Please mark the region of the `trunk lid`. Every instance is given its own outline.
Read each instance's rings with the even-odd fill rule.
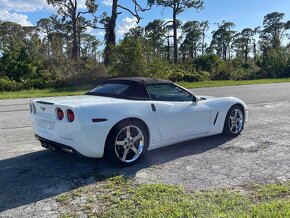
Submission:
[[[82,106],[107,103],[120,102],[127,101],[124,99],[120,99],[107,97],[99,96],[83,95],[79,95],[81,96],[74,96],[54,97],[50,97],[38,99],[34,100],[33,102],[40,105],[44,105],[48,107],[54,105],[54,107],[60,105],[70,107],[78,106]]]

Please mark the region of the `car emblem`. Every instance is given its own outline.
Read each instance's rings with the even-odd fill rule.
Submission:
[[[46,108],[44,107],[40,107],[42,110],[44,112]]]

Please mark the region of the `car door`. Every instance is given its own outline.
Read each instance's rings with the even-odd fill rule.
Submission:
[[[192,94],[181,88],[173,84],[158,84],[156,85],[151,85],[147,86],[147,90],[150,95],[152,100],[151,102],[154,109],[156,118],[161,136],[163,141],[171,140],[179,138],[184,138],[209,132],[209,125],[211,113],[209,107],[201,102],[192,102]]]

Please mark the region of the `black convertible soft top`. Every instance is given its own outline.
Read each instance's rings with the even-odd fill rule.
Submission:
[[[102,96],[118,98],[134,100],[150,100],[150,97],[146,89],[147,84],[148,85],[169,84],[173,84],[171,81],[167,80],[139,77],[125,77],[123,78],[116,78],[107,80],[99,84],[99,86],[94,89],[86,94],[89,95]]]
[[[127,81],[128,83],[132,82],[136,82],[143,85],[147,85],[162,84],[172,84],[172,81],[160,79],[151,78],[141,77],[126,77],[122,78],[116,78],[105,81],[104,83],[116,82],[125,82]]]

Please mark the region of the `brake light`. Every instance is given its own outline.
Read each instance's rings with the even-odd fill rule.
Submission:
[[[68,109],[67,112],[67,119],[71,122],[73,122],[75,118],[74,112],[70,109]]]
[[[57,108],[57,112],[56,110],[57,114],[57,116],[59,120],[62,120],[64,116],[64,112],[61,110],[63,109]]]

